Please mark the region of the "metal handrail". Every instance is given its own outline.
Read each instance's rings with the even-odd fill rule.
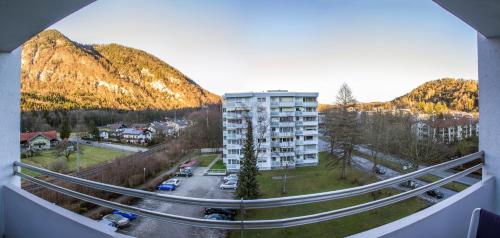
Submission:
[[[240,209],[243,205],[245,209],[251,209],[279,207],[321,202],[350,197],[367,193],[425,175],[432,172],[446,170],[474,160],[483,158],[484,152],[480,151],[460,158],[424,168],[413,172],[362,186],[333,191],[302,195],[273,198],[249,200],[215,199],[211,199],[187,197],[163,194],[111,185],[75,177],[58,173],[41,168],[16,161],[13,165],[20,167],[49,176],[73,183],[92,188],[134,197],[152,199],[162,201],[206,207],[231,208]]]
[[[441,186],[464,176],[482,168],[482,163],[470,168],[437,181],[418,188],[395,195],[374,201],[339,209],[315,214],[288,218],[265,220],[230,221],[202,219],[162,213],[117,203],[94,197],[52,184],[16,171],[14,173],[22,178],[34,183],[73,197],[102,206],[132,212],[144,216],[173,223],[201,227],[227,229],[264,229],[281,228],[298,226],[326,221],[371,210],[398,202],[418,195]]]

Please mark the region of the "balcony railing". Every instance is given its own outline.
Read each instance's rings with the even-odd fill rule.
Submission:
[[[117,209],[138,214],[142,216],[173,223],[201,227],[225,229],[267,229],[292,227],[321,222],[364,212],[392,204],[421,194],[456,180],[482,168],[481,163],[437,181],[408,191],[380,199],[361,204],[329,211],[308,215],[284,218],[280,219],[227,221],[223,220],[210,220],[164,213],[105,200],[71,190],[25,174],[19,168],[35,172],[61,180],[94,189],[140,198],[146,198],[166,202],[205,207],[232,208],[241,210],[250,209],[263,209],[314,203],[328,201],[356,196],[389,187],[411,179],[417,178],[433,172],[447,170],[478,159],[483,160],[484,152],[478,152],[470,155],[440,164],[427,167],[413,172],[366,185],[345,189],[333,191],[302,195],[272,198],[249,200],[217,199],[210,199],[186,197],[164,194],[116,186],[93,181],[58,173],[20,162],[14,162],[14,174],[28,181],[72,197],[101,206]]]

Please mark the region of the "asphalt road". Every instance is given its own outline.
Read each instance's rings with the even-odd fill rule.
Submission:
[[[480,179],[468,176],[457,179],[456,182],[457,182],[470,186],[480,181]],[[382,154],[384,153],[379,153],[379,157],[382,159],[386,160],[400,164],[404,164],[404,160],[390,155]],[[443,178],[450,176],[454,174],[453,172],[445,171],[436,171],[429,173],[431,174],[438,177]],[[370,154],[371,150],[361,145],[359,145],[355,148],[360,152],[366,154]],[[426,167],[421,165],[418,169],[422,169]]]
[[[222,238],[226,236],[225,231],[215,229],[199,228],[174,224],[149,218],[140,217],[131,222],[131,226],[119,231],[124,234],[137,237],[166,238],[189,238],[193,237]],[[219,187],[223,177],[215,176],[204,176],[202,175],[206,168],[200,167],[195,169],[193,178],[181,178],[181,185],[174,191],[169,191],[161,192],[181,196],[205,198],[234,198],[234,191],[220,190]],[[141,199],[135,206],[159,212],[194,217],[202,217],[204,208],[195,206],[183,205],[169,203],[148,199]]]

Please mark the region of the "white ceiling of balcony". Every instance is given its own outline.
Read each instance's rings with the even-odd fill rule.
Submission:
[[[0,52],[9,52],[17,48],[34,35],[68,15],[95,1],[96,0],[0,0]]]
[[[489,38],[500,37],[500,0],[433,0],[438,4],[464,21],[483,35]]]

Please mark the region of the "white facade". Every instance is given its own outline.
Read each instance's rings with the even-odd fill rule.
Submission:
[[[282,168],[286,166],[293,167],[297,166],[316,165],[318,161],[318,122],[317,101],[318,93],[305,93],[281,91],[269,91],[257,93],[228,93],[223,96],[223,160],[229,171],[238,171],[240,167],[240,161],[243,157],[243,148],[246,132],[246,117],[252,121],[254,135],[254,144],[257,151],[257,166],[262,170]]]

